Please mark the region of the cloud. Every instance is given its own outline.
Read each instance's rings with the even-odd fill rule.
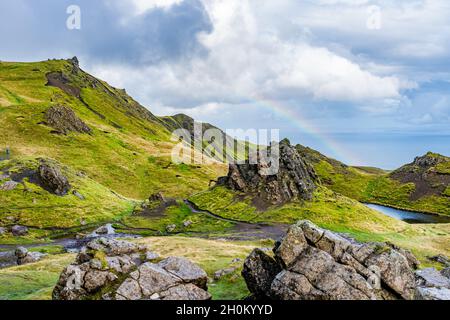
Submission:
[[[402,90],[412,86],[394,75],[381,76],[363,68],[361,65],[322,46],[313,45],[302,37],[295,39],[285,39],[279,36],[279,29],[271,24],[273,17],[259,8],[261,2],[231,0],[227,1],[210,0],[202,2],[211,23],[211,30],[197,32],[196,38],[199,44],[205,51],[205,55],[196,55],[174,61],[142,67],[137,71],[126,65],[117,65],[105,72],[105,66],[97,66],[94,72],[109,79],[122,79],[116,85],[136,88],[135,91],[146,92],[145,100],[180,108],[191,108],[198,105],[218,102],[233,103],[243,103],[264,98],[269,99],[312,99],[356,102],[371,99],[387,99],[400,98]]]

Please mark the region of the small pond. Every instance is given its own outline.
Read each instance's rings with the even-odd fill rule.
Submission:
[[[429,214],[422,213],[418,212],[413,212],[401,210],[379,205],[373,204],[364,204],[368,207],[375,210],[380,212],[386,215],[408,223],[414,224],[418,224],[420,223],[424,224],[437,223],[450,223],[450,216],[448,217]]]

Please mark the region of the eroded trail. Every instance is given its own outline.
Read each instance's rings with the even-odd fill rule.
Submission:
[[[277,240],[284,235],[289,225],[279,224],[251,223],[249,222],[236,220],[222,217],[211,212],[207,210],[203,210],[197,207],[195,204],[188,200],[184,200],[184,202],[190,209],[194,213],[205,214],[216,219],[223,221],[229,222],[234,224],[233,232],[224,237],[227,239],[236,240],[269,239]]]

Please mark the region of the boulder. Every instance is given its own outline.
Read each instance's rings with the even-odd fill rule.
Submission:
[[[19,184],[18,182],[12,181],[7,181],[1,185],[0,186],[0,190],[3,191],[10,191],[15,189]]]
[[[56,164],[49,161],[45,161],[43,160],[38,168],[38,172],[41,183],[43,187],[48,191],[59,196],[63,196],[67,194],[71,187],[67,177],[62,174],[60,167]]]
[[[173,232],[178,227],[174,224],[170,224],[172,225],[167,225],[166,227],[166,231],[169,233]]]
[[[100,227],[93,231],[88,237],[95,237],[109,235],[113,235],[116,233],[114,227],[113,228],[112,224],[107,224],[105,225]]]
[[[47,255],[39,252],[29,252],[26,248],[22,247],[18,247],[15,251],[15,255],[17,259],[17,265],[22,265],[30,263],[38,262],[39,261],[44,257]]]
[[[90,242],[78,255],[75,262],[67,267],[62,273],[52,295],[54,300],[208,300],[212,297],[207,291],[207,275],[202,269],[185,258],[175,257],[169,257],[157,263],[150,262],[155,260],[155,253],[149,252],[146,248],[129,242],[103,238],[99,238]]]
[[[90,134],[92,131],[81,119],[77,117],[75,113],[71,108],[64,106],[54,106],[49,108],[45,114],[46,122],[49,126],[53,128],[55,133],[66,135],[71,132],[84,133]]]
[[[24,236],[28,234],[28,232],[29,232],[27,227],[18,225],[16,225],[11,228],[12,235],[13,234],[15,236]]]
[[[235,272],[238,268],[236,267],[231,267],[227,268],[221,269],[214,273],[214,280],[219,280],[226,276],[231,274]]]
[[[274,259],[257,248],[245,261],[242,274],[250,291],[254,297],[283,300],[356,300],[397,299],[413,299],[416,292],[415,275],[412,267],[416,263],[412,256],[408,257],[404,255],[406,251],[396,249],[395,246],[383,243],[359,243],[343,236],[318,227],[308,221],[301,221],[289,228],[284,238],[274,246]]]
[[[183,226],[186,228],[192,225],[193,223],[191,220],[187,220],[183,222]]]
[[[442,273],[433,268],[425,268],[427,269],[420,270],[416,272],[416,282],[418,286],[423,287],[428,287],[445,288],[450,289],[450,279],[442,274]]]

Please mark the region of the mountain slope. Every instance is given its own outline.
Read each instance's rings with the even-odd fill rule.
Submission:
[[[171,134],[164,122],[127,95],[125,91],[114,88],[81,70],[76,59],[69,60],[56,60],[33,63],[16,63],[0,62],[0,149],[9,146],[12,158],[33,157],[45,157],[52,158],[78,171],[83,171],[92,179],[125,196],[135,198],[145,198],[159,190],[170,196],[184,196],[207,187],[210,181],[223,174],[225,169],[222,165],[213,163],[206,165],[195,166],[171,163],[171,152],[176,142],[170,141]],[[48,116],[49,109],[56,106],[68,107],[90,130],[82,133],[71,131],[61,134]]]
[[[312,149],[300,145],[296,148],[302,156],[310,160],[323,184],[334,191],[362,202],[376,203],[404,209],[440,214],[450,215],[450,191],[449,187],[450,177],[450,158],[432,153],[416,158],[414,162],[390,173],[377,168],[357,167],[350,167],[336,160],[327,157]]]

